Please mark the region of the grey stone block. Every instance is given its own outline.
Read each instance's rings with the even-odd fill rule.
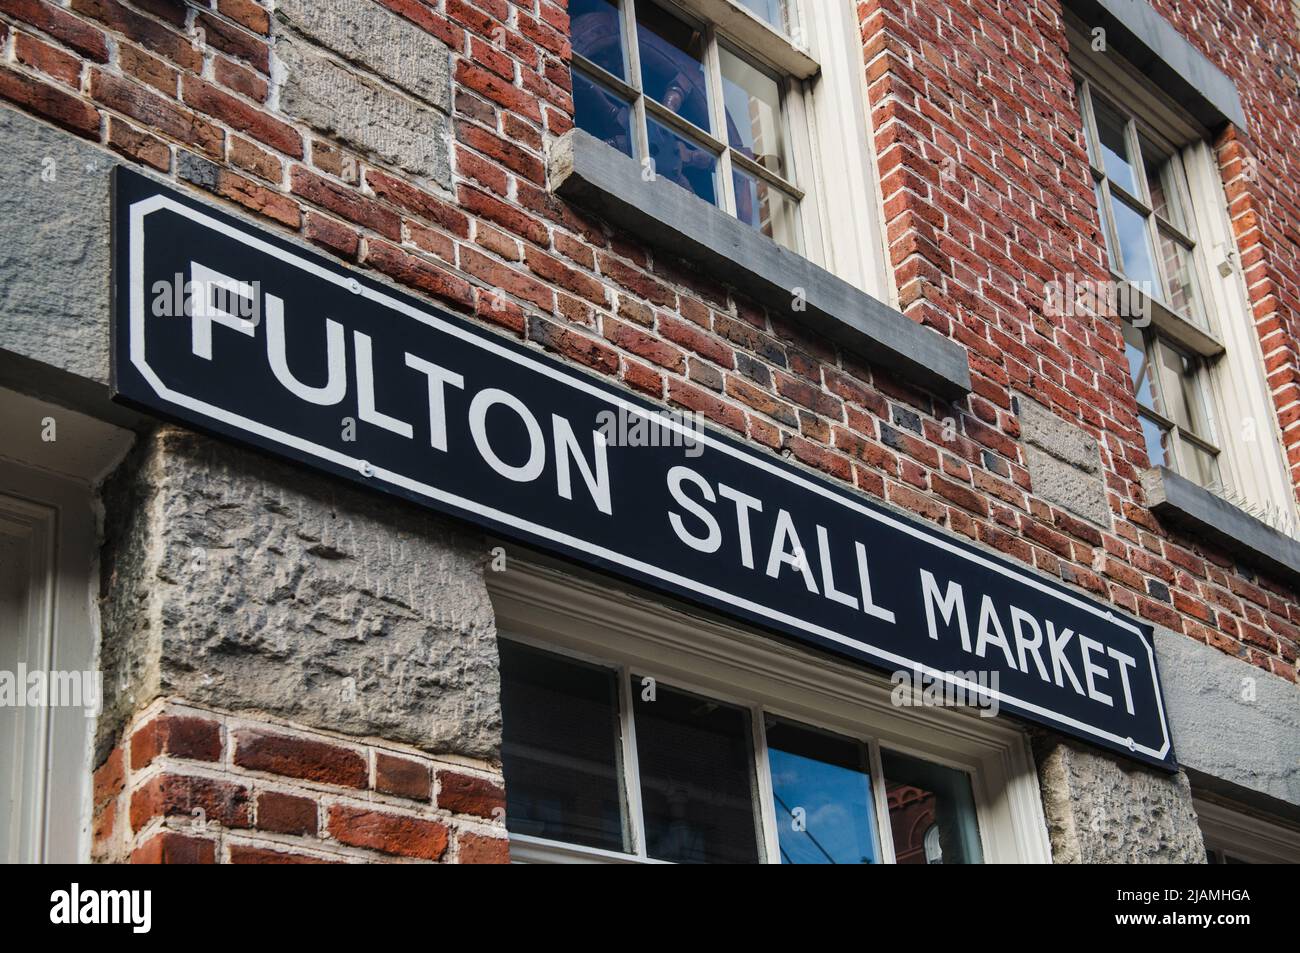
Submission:
[[[1034,745],[1045,817],[1054,863],[1205,863],[1206,855],[1187,777],[1182,771],[1172,775],[1058,740],[1053,736],[1038,734]]]
[[[1017,395],[1016,401],[1026,460],[1035,494],[1097,524],[1109,527],[1111,518],[1097,441],[1078,427],[1062,419],[1043,406],[1022,395]]]
[[[430,752],[496,759],[501,739],[495,620],[483,577],[484,539],[427,512],[186,431],[166,427],[152,435],[106,485],[102,658],[107,698],[96,745],[101,758],[130,714],[158,696],[172,696],[221,709],[267,713],[313,727],[416,745]]]
[[[645,182],[639,163],[577,128],[555,142],[548,170],[552,190],[676,257],[685,257],[709,276],[728,283],[761,303],[907,380],[951,400],[970,392],[969,362],[965,349],[930,329],[918,325],[894,309],[776,243],[676,184],[660,179]],[[792,307],[801,289],[802,311]]]
[[[451,103],[450,54],[429,34],[371,0],[330,0],[329,4],[314,0],[278,0],[274,11],[278,19],[312,41],[333,51],[349,62],[360,64],[411,93],[449,112]]]
[[[1155,646],[1176,755],[1182,766],[1233,786],[1300,807],[1300,687],[1180,634],[1157,628]]]
[[[110,295],[110,173],[114,162],[108,153],[5,106],[0,106],[0,226],[6,239],[0,245],[0,349],[102,384],[108,381],[108,322]]]
[[[279,92],[280,111],[381,160],[449,188],[451,179],[449,154],[450,124],[447,112],[418,101],[360,75],[301,40],[282,34],[274,46],[283,74],[283,85]]]

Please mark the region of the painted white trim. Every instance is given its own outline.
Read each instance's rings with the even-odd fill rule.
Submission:
[[[1050,850],[1033,761],[1025,734],[1001,719],[984,719],[963,711],[893,707],[888,681],[822,656],[775,641],[766,636],[667,607],[638,594],[615,590],[602,583],[535,564],[512,552],[504,572],[487,574],[499,634],[515,641],[650,675],[669,685],[861,740],[873,745],[872,766],[878,779],[880,766],[877,744],[970,772],[986,863],[1050,862]],[[877,792],[881,860],[892,860],[885,802]]]
[[[1300,829],[1286,827],[1252,814],[1248,814],[1222,803],[1194,795],[1193,802],[1207,849],[1224,851],[1235,858],[1253,863],[1288,864],[1300,864]]]
[[[814,482],[747,449],[724,442],[708,433],[628,400],[568,370],[507,347],[485,332],[469,332],[380,290],[296,254],[161,194],[131,204],[129,211],[129,350],[131,362],[159,397],[196,414],[356,472],[365,477],[462,510],[678,586],[683,589],[732,605],[868,655],[892,668],[907,668],[949,684],[996,698],[1049,721],[1162,760],[1171,746],[1152,644],[1139,627],[1104,607],[1048,585],[1040,578],[958,546],[933,531],[862,504],[848,494]],[[1146,651],[1163,735],[1162,746],[1153,748],[985,686],[972,685],[952,673],[939,671],[834,630],[802,620],[774,607],[749,601],[682,575],[446,491],[238,415],[168,388],[149,365],[144,352],[145,295],[143,269],[144,217],[164,208],[388,309],[610,404],[626,414],[642,417],[729,456],[833,502],[867,518],[1034,589],[1134,634]]]

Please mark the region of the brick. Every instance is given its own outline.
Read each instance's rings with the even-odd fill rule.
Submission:
[[[227,157],[231,163],[263,179],[278,185],[283,177],[283,164],[276,156],[238,136],[230,135],[227,142]]]
[[[544,224],[527,213],[475,188],[465,185],[460,185],[457,190],[458,201],[463,208],[471,214],[481,216],[522,237],[536,244],[544,246],[549,244],[548,231]]]
[[[457,862],[463,864],[506,864],[510,863],[509,842],[505,837],[491,837],[470,832],[459,834],[458,840]]]
[[[439,822],[417,817],[400,815],[343,804],[335,804],[329,809],[329,833],[339,842],[349,846],[374,850],[388,854],[433,861],[439,860],[447,850],[449,838],[447,827]]]
[[[269,47],[263,38],[255,35],[240,27],[205,12],[201,12],[196,16],[195,25],[203,30],[203,34],[206,45],[214,49],[219,50],[235,58],[244,60],[264,74],[269,72]]]
[[[565,265],[557,259],[532,247],[525,249],[525,261],[530,269],[542,279],[566,289],[603,308],[607,305],[606,287],[599,281],[591,276]]]
[[[187,70],[196,72],[202,68],[203,55],[193,47],[189,39],[173,29],[134,11],[115,0],[71,0],[71,7],[73,11],[98,20],[114,31],[130,38],[134,42]]]
[[[318,828],[318,812],[316,802],[309,798],[271,791],[264,791],[257,797],[256,826],[260,830],[293,835],[316,835]]]
[[[439,808],[458,814],[468,814],[493,820],[505,808],[505,792],[501,785],[489,779],[448,771],[439,771],[437,802]]]
[[[379,792],[416,800],[427,801],[432,798],[432,776],[428,764],[379,752],[376,754],[375,775],[375,789]]]
[[[161,714],[146,723],[135,731],[131,740],[131,769],[137,771],[147,766],[160,755],[204,762],[215,762],[220,759],[223,748],[220,724],[213,720],[197,717]]]
[[[455,125],[457,139],[464,144],[518,174],[539,185],[544,185],[546,181],[544,164],[540,158],[527,152],[518,146],[479,126],[459,120]]]
[[[34,27],[96,63],[107,63],[109,58],[108,44],[103,31],[70,14],[60,7],[45,0],[0,0],[0,11]]]
[[[113,749],[103,763],[93,773],[93,805],[97,811],[108,804],[120,794],[125,784],[124,758],[122,750],[120,747]]]
[[[134,831],[140,831],[154,818],[177,816],[197,819],[203,822],[216,822],[227,828],[246,828],[250,826],[249,791],[242,785],[210,778],[170,774],[162,774],[154,777],[132,793],[130,803],[130,822]]]
[[[304,220],[304,236],[310,241],[342,258],[355,261],[360,245],[360,236],[356,231],[343,223],[314,212],[308,211]]]
[[[245,769],[340,786],[363,789],[368,787],[369,773],[365,758],[356,751],[326,742],[254,729],[246,729],[236,732],[235,739],[234,764]]]
[[[258,864],[291,865],[338,864],[344,861],[326,859],[312,855],[294,852],[290,850],[266,848],[240,844],[231,844],[229,858],[230,864]]]
[[[224,134],[222,130],[185,108],[165,99],[147,88],[95,69],[91,72],[90,95],[107,108],[133,118],[147,128],[194,147],[209,156],[219,159],[223,154]]]
[[[168,831],[157,834],[132,852],[130,860],[131,864],[216,864],[215,842],[210,839],[188,836]]]
[[[356,189],[330,181],[301,166],[295,166],[290,173],[291,190],[295,194],[364,228],[368,228],[392,240],[400,240],[402,233],[400,216],[377,202],[364,196]]]
[[[549,314],[554,306],[554,291],[546,284],[525,273],[517,271],[478,252],[465,245],[459,254],[462,270],[486,283],[493,292],[514,296],[531,303]]]
[[[123,72],[156,89],[169,98],[176,98],[178,88],[178,71],[159,58],[129,44],[120,44],[118,57],[119,65]]]
[[[98,139],[100,128],[100,115],[98,111],[78,98],[62,90],[24,75],[4,66],[0,66],[0,96],[44,118],[69,131],[87,138]]]
[[[15,35],[14,53],[18,61],[48,75],[57,80],[75,89],[79,87],[81,68],[81,61],[76,57],[27,34],[19,32]]]
[[[267,80],[253,71],[220,56],[215,56],[213,63],[213,72],[216,82],[234,92],[263,103],[267,100],[269,92],[269,84]]]
[[[469,218],[462,212],[446,202],[377,169],[367,169],[365,175],[366,186],[377,196],[461,238],[469,236]]]
[[[559,353],[577,362],[606,374],[616,374],[619,367],[619,357],[613,349],[591,337],[536,316],[530,316],[528,322],[528,338],[548,350]]]
[[[472,288],[467,281],[389,244],[378,240],[367,240],[363,256],[363,262],[399,282],[446,302],[468,308],[472,306],[474,300]]]
[[[722,400],[715,395],[692,385],[673,379],[668,379],[667,397],[671,403],[702,414],[709,419],[743,435],[746,431],[746,420],[743,412],[733,405]]]
[[[302,136],[290,126],[268,115],[259,107],[249,104],[195,76],[185,76],[182,81],[182,97],[186,103],[201,112],[219,119],[226,124],[279,151],[295,158],[302,158],[304,154]]]
[[[266,9],[254,0],[218,0],[217,5],[218,12],[253,32],[264,35],[269,34],[270,18]]]

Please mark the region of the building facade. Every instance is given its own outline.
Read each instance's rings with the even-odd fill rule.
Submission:
[[[1247,862],[1300,860],[1300,351],[1300,16],[1291,0],[933,0],[0,0],[0,421],[0,690],[0,858],[194,863],[441,862]],[[1026,601],[1033,595],[1094,620],[1075,642]],[[959,632],[971,669],[960,678],[925,652]],[[903,570],[920,580],[915,625],[904,612]],[[646,425],[587,418],[595,401]],[[967,605],[978,571],[999,587]],[[1125,725],[1144,716],[1163,746]]]

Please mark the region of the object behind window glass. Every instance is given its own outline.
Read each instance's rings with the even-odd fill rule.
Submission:
[[[759,861],[751,724],[748,712],[633,677],[635,728],[647,853],[651,858],[682,863],[754,863]]]
[[[738,0],[740,5],[747,8],[760,18],[783,32],[789,32],[787,0]]]
[[[623,820],[616,678],[614,672],[504,641],[499,642],[503,733],[502,752],[507,795],[507,825],[510,832],[616,851],[630,847]]]
[[[631,120],[632,110],[631,104],[612,90],[576,70],[572,73],[576,123],[580,128],[630,157],[634,155]]]
[[[785,864],[867,864],[877,862],[873,798],[865,745],[854,740],[768,718],[766,737],[781,860]]]
[[[977,864],[983,862],[974,802],[969,776],[964,772],[901,754],[882,750],[882,764],[896,860],[900,864]]]

